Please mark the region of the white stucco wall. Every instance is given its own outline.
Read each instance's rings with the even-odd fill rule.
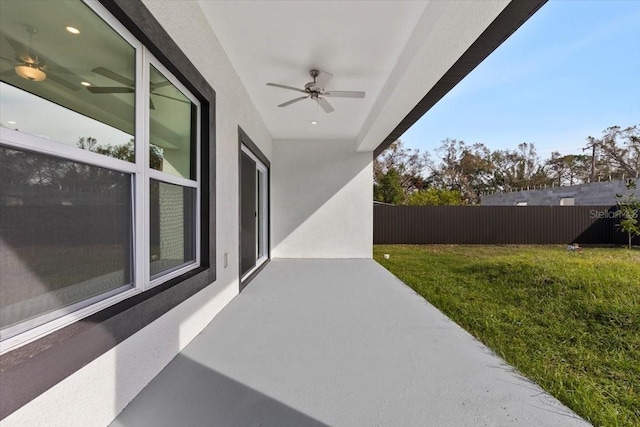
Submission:
[[[478,25],[471,27],[454,12],[442,21],[433,15],[420,18],[430,20],[427,35],[432,42],[433,54],[423,43],[402,54],[401,65],[392,77],[357,140],[272,140],[241,81],[197,3],[192,1],[168,1],[142,0],[216,92],[216,227],[217,275],[216,282],[61,382],[2,421],[1,426],[103,426],[108,424],[145,385],[218,314],[226,304],[238,294],[238,125],[242,128],[271,162],[271,253],[273,258],[370,258],[372,254],[373,230],[372,178],[373,157],[371,151],[387,135],[430,87],[430,81],[414,77],[437,64],[444,70],[458,57],[441,58],[450,51],[442,46],[464,50],[477,34],[508,2],[504,0],[490,2],[491,8],[484,7],[484,1],[467,2],[459,1],[447,6],[434,2],[433,9],[453,8],[455,12],[473,6],[483,20],[471,15]],[[444,44],[433,42],[434,37],[446,38],[450,35],[439,31],[446,24],[467,38],[453,37]],[[225,254],[228,254],[228,267],[224,267]]]
[[[243,129],[268,158],[272,158],[273,150],[271,138],[234,69],[196,2],[144,0],[145,4],[208,81],[216,92],[216,177],[217,197],[216,214],[217,278],[216,282],[52,388],[3,420],[2,427],[19,426],[106,426],[147,383],[183,348],[191,341],[238,292],[238,125]],[[226,269],[223,264],[225,252],[229,254],[229,263]]]
[[[298,141],[292,140],[275,140],[272,164],[272,196],[271,200],[272,258],[368,258],[372,257],[373,232],[372,181],[373,156],[371,152],[355,152],[355,141],[343,140]]]

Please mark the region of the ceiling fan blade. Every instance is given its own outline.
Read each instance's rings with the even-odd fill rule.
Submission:
[[[315,98],[316,101],[325,112],[326,113],[330,113],[334,111],[334,109],[329,103],[326,99],[318,97],[319,98]]]
[[[153,91],[154,88],[155,89],[161,88],[173,84],[167,80],[157,83],[151,83],[150,85]]]
[[[64,79],[52,73],[47,73],[47,79],[49,79],[73,91],[78,91],[81,87],[80,85],[71,83]]]
[[[279,105],[277,106],[280,107],[285,107],[292,104],[308,98],[308,96],[306,96],[302,97],[296,98],[286,102]]]
[[[176,101],[188,104],[190,104],[190,102],[185,100],[173,97],[166,95],[153,92],[151,92],[151,95],[159,96],[162,97]]]
[[[103,67],[98,67],[91,70],[94,72],[110,79],[121,83],[127,86],[134,86],[134,81],[114,72]]]
[[[151,98],[149,99],[150,103],[150,108],[151,110],[155,110],[155,106]]]
[[[316,89],[323,90],[328,82],[330,81],[333,76],[332,74],[322,71],[317,72],[319,73],[317,77],[316,78],[316,83],[315,85]]]
[[[21,58],[24,56],[28,56],[28,48],[21,43],[15,40],[8,37],[5,38],[13,50],[16,56]]]
[[[117,93],[133,93],[135,89],[128,87],[96,87],[91,86],[87,87],[88,92],[89,91],[96,94]]]
[[[63,67],[54,62],[50,60],[47,60],[46,65],[48,70],[57,74],[66,74],[74,76],[79,79],[85,79],[83,77],[89,73],[86,69],[68,68]]]
[[[272,83],[267,83],[268,87],[269,86],[286,89],[304,93],[306,93],[306,91],[298,88],[296,88],[289,86]]]
[[[329,97],[354,98],[364,98],[365,96],[365,92],[359,91],[329,91],[331,92],[326,92],[322,95]]]

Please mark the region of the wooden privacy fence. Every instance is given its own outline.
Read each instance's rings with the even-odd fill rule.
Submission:
[[[581,244],[626,244],[627,238],[616,226],[619,222],[616,206],[432,206],[406,206],[374,205],[374,244],[568,244],[573,242]],[[640,244],[640,238],[636,237],[633,244]]]

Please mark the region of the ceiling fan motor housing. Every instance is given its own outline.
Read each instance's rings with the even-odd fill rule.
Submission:
[[[314,82],[310,82],[304,85],[305,89],[305,90],[310,93],[317,92],[315,93],[319,93],[315,86],[317,84]]]

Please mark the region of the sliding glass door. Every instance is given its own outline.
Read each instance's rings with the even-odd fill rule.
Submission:
[[[269,252],[268,248],[269,242],[268,235],[268,208],[269,194],[268,167],[262,162],[246,147],[242,145],[240,164],[240,275],[242,280],[247,277],[268,259]]]

